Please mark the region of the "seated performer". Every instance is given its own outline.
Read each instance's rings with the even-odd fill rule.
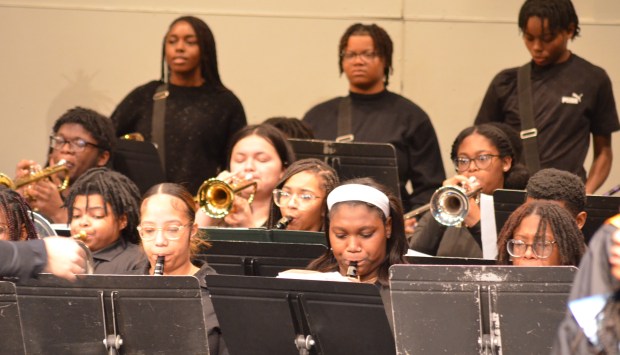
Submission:
[[[389,276],[388,270],[391,265],[405,263],[406,244],[401,201],[391,193],[389,189],[368,178],[360,178],[347,181],[336,188],[328,195],[327,202],[329,212],[325,230],[329,248],[326,253],[310,263],[307,269],[322,272],[334,272],[343,277],[349,277],[360,282],[376,284],[387,287]]]
[[[198,279],[202,288],[203,306],[207,330],[210,355],[224,354],[228,353],[224,342],[216,315],[208,293],[205,276],[217,273],[207,263],[192,259],[202,246],[209,246],[200,236],[198,226],[195,222],[196,208],[192,195],[181,185],[169,183],[164,183],[153,186],[145,193],[141,207],[141,220],[138,228],[144,250],[148,258],[149,263],[141,272],[152,275],[156,273],[164,275],[193,275]]]
[[[33,239],[38,239],[37,233],[30,214],[30,209],[24,199],[16,192],[4,186],[0,185],[0,240],[10,240],[15,241]]]
[[[549,201],[532,201],[521,206],[512,213],[504,225],[498,237],[498,257],[497,263],[501,265],[530,266],[557,266],[564,265],[577,266],[586,249],[583,236],[575,221],[567,211],[556,203]]]
[[[231,140],[231,145],[228,156],[229,164],[228,171],[221,172],[218,178],[228,183],[241,180],[256,181],[257,185],[252,204],[248,202],[249,194],[253,188],[248,188],[235,196],[232,207],[229,213],[221,219],[209,218],[201,208],[196,217],[197,222],[201,227],[208,226],[237,227],[253,228],[266,226],[269,218],[272,195],[273,190],[278,182],[282,177],[286,168],[294,161],[294,154],[285,136],[276,128],[268,124],[261,124],[247,126],[236,133]]]
[[[517,175],[521,181],[522,172],[526,169],[521,165],[516,163],[515,150],[510,139],[502,129],[490,124],[484,124],[465,128],[457,137],[452,146],[451,155],[457,175],[444,181],[443,186],[461,186],[467,193],[478,187],[483,194],[491,195],[495,190],[511,184],[511,175]],[[409,247],[414,250],[432,255],[456,257],[482,257],[480,218],[480,209],[475,195],[469,198],[469,209],[461,227],[445,226],[436,221],[430,213],[426,213],[419,221],[409,242]]]
[[[320,160],[311,158],[296,161],[285,171],[284,176],[273,191],[273,197],[270,220],[268,224],[269,228],[311,231],[322,231],[327,209],[326,198],[338,183],[338,176],[334,169]]]
[[[67,111],[55,122],[50,140],[50,147],[47,164],[52,167],[64,159],[68,172],[59,173],[50,177],[28,185],[18,190],[21,195],[25,197],[33,209],[41,214],[52,223],[66,223],[68,219],[67,211],[62,202],[68,193],[67,189],[59,188],[65,178],[69,176],[69,184],[76,180],[90,168],[106,166],[111,156],[116,140],[112,123],[108,118],[90,109],[80,107],[76,107]],[[22,160],[17,164],[16,179],[23,178],[35,171],[42,169],[34,160]]]
[[[89,248],[93,254],[94,262],[94,274],[123,274],[131,270],[142,269],[147,262],[144,254],[139,245],[140,241],[136,228],[139,222],[139,202],[140,198],[138,189],[130,179],[120,173],[104,168],[92,168],[79,178],[70,189],[66,202],[69,213],[69,221],[71,232],[74,236],[78,236]]]

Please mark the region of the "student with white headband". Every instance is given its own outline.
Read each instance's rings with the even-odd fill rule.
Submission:
[[[325,228],[329,249],[325,254],[310,263],[307,269],[322,272],[337,272],[343,276],[347,276],[350,272],[351,263],[356,264],[356,278],[361,282],[378,284],[387,287],[389,275],[388,270],[391,265],[396,264],[406,263],[404,256],[407,249],[406,239],[404,229],[402,206],[400,200],[396,197],[385,187],[368,178],[348,180],[333,190],[327,197],[328,213],[327,224]]]

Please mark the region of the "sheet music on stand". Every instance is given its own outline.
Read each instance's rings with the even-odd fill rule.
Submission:
[[[316,158],[325,162],[335,169],[341,181],[361,177],[371,177],[389,188],[400,198],[401,194],[395,148],[391,144],[383,143],[340,142],[321,140],[289,139],[297,159]]]
[[[136,184],[139,189],[142,195],[152,186],[166,181],[165,173],[162,166],[156,147],[151,142],[121,139],[118,139],[112,162],[113,169],[127,176]]]
[[[390,268],[390,284],[397,354],[546,354],[550,352],[558,326],[566,314],[568,297],[577,267],[462,266],[424,265],[395,265]]]
[[[16,289],[20,318],[13,326],[23,330],[23,340],[26,353],[75,354],[103,354],[108,353],[151,354],[206,353],[208,348],[205,321],[202,309],[201,290],[197,279],[192,276],[173,276],[87,275],[81,276],[73,283],[48,274],[41,274],[37,280],[28,280],[19,284]]]
[[[343,282],[315,281],[220,275],[207,275],[206,279],[217,315],[231,355],[342,354],[370,355],[394,353],[394,342],[379,290],[375,285]]]

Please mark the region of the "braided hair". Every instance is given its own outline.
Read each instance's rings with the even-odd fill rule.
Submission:
[[[555,240],[560,253],[561,265],[567,265],[578,266],[586,248],[583,235],[576,223],[574,218],[566,210],[556,203],[542,200],[537,200],[525,204],[517,208],[510,216],[502,228],[498,237],[498,255],[497,262],[501,265],[511,265],[510,257],[506,249],[508,240],[513,238],[514,232],[520,225],[524,218],[535,214],[541,218],[535,236],[535,241],[544,241],[547,229],[550,228]]]
[[[0,185],[0,213],[4,214],[7,224],[9,240],[15,241],[31,239],[38,239],[38,237],[27,202],[15,191],[3,185]]]
[[[127,217],[127,225],[121,232],[121,236],[125,241],[140,245],[140,240],[137,229],[139,222],[139,208],[140,194],[138,188],[129,178],[122,174],[104,167],[90,169],[79,178],[70,189],[65,204],[68,209],[68,223],[71,223],[73,216],[73,207],[75,200],[78,195],[88,196],[89,195],[101,195],[104,202],[104,211],[106,215],[111,212],[117,219],[124,215]],[[107,210],[107,203],[111,205],[112,211]]]
[[[377,282],[384,286],[388,284],[389,278],[389,266],[396,264],[406,264],[405,255],[407,251],[407,244],[404,227],[404,221],[402,203],[400,199],[392,193],[390,189],[378,183],[371,178],[359,178],[346,181],[338,186],[349,184],[358,184],[370,186],[384,193],[389,198],[389,205],[392,228],[390,237],[387,238],[386,251],[386,257],[379,269]],[[331,249],[331,247],[322,256],[312,261],[306,269],[326,272],[338,271],[338,263]],[[338,203],[353,205],[363,204],[376,211],[381,217],[384,223],[387,223],[387,218],[381,209],[374,205],[359,201],[347,201]],[[330,247],[329,228],[329,218],[326,218],[325,227],[325,231],[327,242],[327,246]]]
[[[218,68],[216,46],[214,37],[212,32],[208,25],[202,20],[193,16],[183,16],[176,19],[171,23],[167,32],[163,39],[162,46],[161,74],[160,81],[167,82],[168,78],[165,73],[167,69],[169,76],[169,67],[165,60],[165,50],[168,32],[179,22],[185,22],[189,24],[195,32],[200,51],[200,64],[201,76],[208,84],[220,89],[228,90],[223,84],[220,77]]]
[[[361,23],[357,23],[350,26],[341,37],[339,45],[339,64],[340,74],[344,73],[343,66],[343,62],[344,54],[348,44],[349,37],[353,36],[366,35],[371,37],[373,41],[376,54],[384,60],[384,85],[387,87],[389,83],[389,76],[393,71],[392,63],[393,45],[391,38],[384,29],[375,24],[366,25]]]
[[[580,32],[579,20],[571,0],[527,0],[522,6],[518,18],[518,26],[523,33],[526,29],[528,20],[532,17],[538,17],[542,20],[547,19],[550,31],[554,34],[560,31],[568,31],[573,30],[573,38],[578,36]]]
[[[324,194],[323,207],[323,211],[326,212],[327,208],[326,199],[328,194],[338,185],[339,181],[338,175],[334,169],[326,163],[320,160],[313,158],[297,160],[287,168],[282,178],[278,183],[275,188],[280,189],[284,186],[288,179],[297,174],[303,172],[307,172],[314,173],[319,180]],[[268,223],[269,228],[274,228],[275,224],[282,218],[281,209],[277,206],[272,198],[271,205],[271,211]]]

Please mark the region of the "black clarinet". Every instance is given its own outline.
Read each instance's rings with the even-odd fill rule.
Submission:
[[[286,229],[288,225],[293,219],[293,218],[288,216],[284,216],[276,223],[275,228],[276,229]]]
[[[154,275],[158,276],[162,276],[164,273],[164,265],[165,257],[163,256],[158,256],[157,259],[154,270]]]
[[[357,267],[357,261],[351,261],[347,270],[347,274],[346,276],[351,278],[355,278],[355,279],[359,278]]]

